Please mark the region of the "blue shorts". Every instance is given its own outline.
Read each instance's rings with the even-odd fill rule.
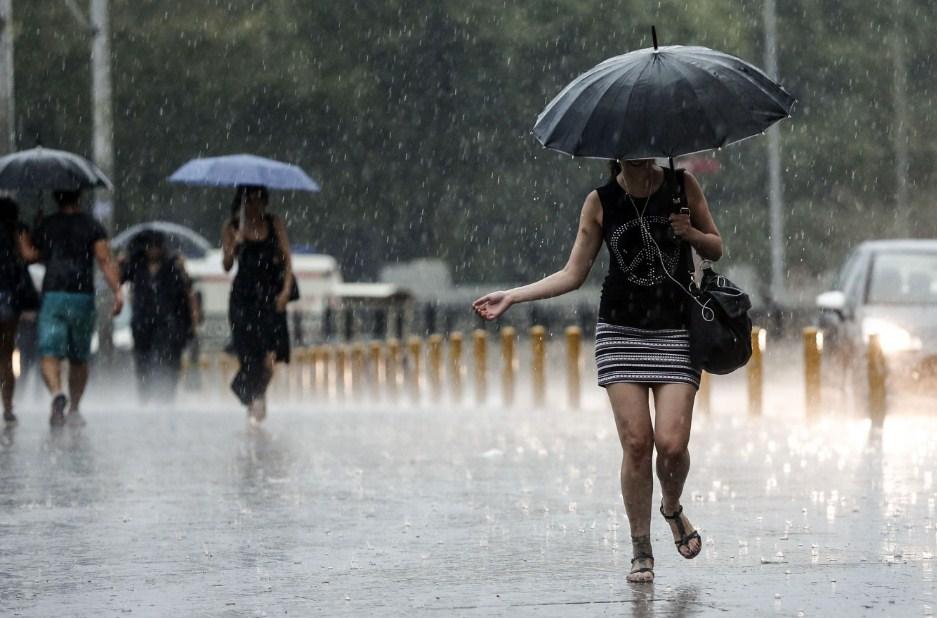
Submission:
[[[38,317],[38,349],[40,357],[51,357],[78,362],[86,362],[90,355],[91,343],[95,328],[97,315],[94,294],[58,292],[48,292],[43,294],[41,307]]]

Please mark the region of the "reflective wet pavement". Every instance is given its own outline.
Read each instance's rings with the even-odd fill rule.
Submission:
[[[631,548],[618,490],[619,449],[609,413],[599,404],[583,412],[432,409],[404,410],[273,408],[265,426],[251,429],[236,408],[202,410],[190,402],[185,410],[87,409],[88,426],[51,432],[40,410],[23,410],[19,427],[3,432],[0,455],[0,613],[5,616],[212,615],[631,615],[635,616],[736,615],[824,616],[841,615],[920,616],[935,613],[937,420],[923,416],[892,416],[880,432],[859,419],[835,417],[809,425],[795,415],[751,419],[727,406],[695,420],[686,510],[705,536],[705,549],[695,561],[680,559],[660,516],[653,523],[658,580],[651,587],[625,583]]]

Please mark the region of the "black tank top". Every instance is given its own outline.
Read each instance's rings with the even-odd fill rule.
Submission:
[[[273,223],[273,215],[267,214],[264,218],[267,225],[267,236],[261,240],[243,240],[237,257],[238,265],[237,272],[232,287],[232,297],[240,301],[251,301],[266,304],[274,302],[283,285],[284,266],[282,252],[279,245]],[[235,218],[234,225],[238,223]]]
[[[603,208],[602,228],[604,240],[609,252],[609,271],[603,283],[599,314],[601,320],[608,323],[650,330],[686,328],[686,293],[665,273],[664,268],[685,287],[691,278],[682,261],[680,243],[672,233],[668,216],[677,210],[672,203],[670,188],[674,180],[670,169],[664,168],[665,177],[659,189],[648,197],[629,197],[614,177],[605,185],[596,189]],[[644,226],[640,224],[638,213],[643,209]],[[660,256],[651,239],[656,242],[660,250]]]

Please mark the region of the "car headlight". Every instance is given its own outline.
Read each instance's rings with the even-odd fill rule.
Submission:
[[[868,342],[870,336],[874,334],[878,336],[883,352],[887,354],[898,352],[918,350],[922,348],[920,338],[913,337],[910,332],[886,320],[875,318],[865,318],[862,323],[863,341]]]

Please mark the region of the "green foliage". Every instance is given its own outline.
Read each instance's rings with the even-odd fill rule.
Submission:
[[[277,208],[287,215],[293,240],[337,256],[349,278],[372,277],[384,262],[439,255],[452,263],[457,280],[524,280],[559,268],[573,239],[580,204],[588,190],[605,180],[603,163],[572,160],[541,149],[529,132],[538,112],[571,79],[604,58],[650,44],[650,24],[657,24],[661,42],[707,45],[762,64],[762,2],[754,0],[663,0],[656,2],[585,0],[410,0],[309,2],[305,0],[112,0],[117,225],[158,217],[180,221],[216,239],[231,196],[223,191],[171,186],[164,178],[190,157],[247,151],[297,163],[322,182],[323,193],[278,196]],[[792,271],[808,275],[828,270],[858,239],[900,233],[934,235],[934,218],[923,207],[936,181],[932,169],[933,24],[934,10],[926,0],[902,0],[904,13],[895,18],[894,3],[778,1],[781,82],[800,99],[793,120],[782,124],[789,257]],[[19,144],[28,148],[39,136],[46,145],[91,153],[89,37],[61,1],[15,2]],[[767,206],[763,140],[752,140],[716,153],[723,169],[702,179],[732,259],[767,269]],[[889,38],[898,22],[907,47],[912,123],[913,204],[894,205],[892,66]],[[897,209],[914,209],[912,230],[901,230],[894,215]]]

